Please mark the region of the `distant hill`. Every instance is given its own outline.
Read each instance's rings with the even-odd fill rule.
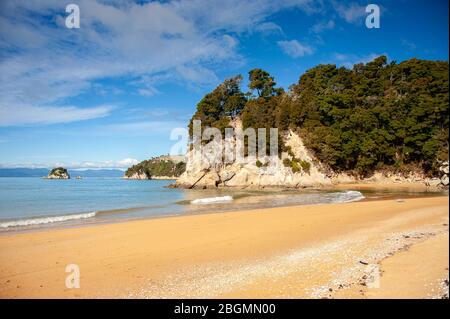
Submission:
[[[0,168],[0,177],[40,177],[47,176],[50,170],[45,168]],[[69,170],[68,171],[70,175],[74,177],[78,176],[87,177],[122,177],[124,173],[120,170],[116,169],[105,169],[95,170],[91,169],[87,170]]]
[[[50,170],[49,169],[41,168],[0,168],[0,177],[40,177],[47,176]]]

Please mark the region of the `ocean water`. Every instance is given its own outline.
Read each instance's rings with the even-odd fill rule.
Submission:
[[[340,191],[332,190],[279,190],[275,191],[241,190],[220,189],[216,190],[187,190],[167,188],[174,181],[154,180],[126,180],[119,178],[93,178],[62,180],[50,180],[32,177],[6,178],[0,178],[0,232],[14,230],[33,229],[41,227],[62,226],[154,217],[227,211],[292,205],[317,204],[357,201],[366,197],[360,191],[350,190]]]
[[[126,180],[119,178],[94,178],[59,180],[50,180],[32,177],[22,177],[12,178],[0,178],[0,230],[17,226],[28,226],[86,219],[106,219],[139,217],[139,210],[146,210],[147,214],[154,215],[169,213],[176,214],[180,212],[181,208],[174,205],[168,210],[168,205],[184,198],[182,192],[176,189],[170,189],[165,187],[174,181],[154,180],[150,181]]]

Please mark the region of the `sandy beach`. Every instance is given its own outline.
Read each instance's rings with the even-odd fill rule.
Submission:
[[[0,298],[97,298],[101,297],[122,298],[372,298],[439,298],[448,293],[449,228],[448,196],[396,199],[335,204],[273,208],[239,212],[182,216],[71,228],[46,230],[0,235]],[[70,264],[77,264],[80,270],[80,288],[66,288],[66,266]]]

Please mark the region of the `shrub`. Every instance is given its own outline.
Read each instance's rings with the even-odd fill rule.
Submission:
[[[296,173],[301,172],[301,166],[300,166],[298,161],[295,159],[294,158],[291,162],[291,166],[293,173]]]
[[[302,160],[300,161],[300,165],[303,171],[309,174],[310,172],[311,164],[309,162]]]
[[[263,163],[261,161],[257,160],[256,162],[256,166],[259,168],[263,166]]]

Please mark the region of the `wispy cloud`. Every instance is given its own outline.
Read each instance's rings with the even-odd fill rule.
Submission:
[[[34,106],[25,104],[12,106],[0,104],[0,126],[11,126],[35,124],[43,124],[66,123],[103,117],[108,116],[113,108],[114,107],[106,105],[87,108],[83,108],[72,106],[54,107],[56,106]]]
[[[170,79],[195,86],[209,84],[218,80],[214,69],[221,65],[228,66],[242,58],[238,52],[236,35],[247,32],[263,32],[279,30],[277,26],[268,20],[271,15],[288,8],[297,8],[307,13],[316,12],[316,1],[306,0],[208,1],[204,0],[159,2],[80,0],[76,2],[80,6],[81,24],[79,29],[66,29],[65,24],[65,3],[58,0],[24,1],[2,0],[0,14],[0,108],[9,118],[0,120],[3,125],[17,125],[35,123],[58,123],[109,115],[109,110],[99,107],[88,110],[63,103],[69,98],[98,89],[92,85],[98,80],[116,78],[142,79],[147,76],[170,74]],[[149,97],[157,92],[156,86],[142,82],[136,85],[136,93]],[[293,54],[309,53],[306,48]],[[28,111],[38,116],[36,121]]]
[[[365,55],[351,54],[338,53],[334,53],[332,57],[330,62],[333,63],[337,64],[339,66],[343,66],[349,68],[353,68],[354,65],[360,63],[365,63],[369,62],[382,55],[389,56],[385,53],[370,53]]]
[[[61,166],[66,167],[70,169],[102,169],[100,168],[109,169],[115,168],[118,169],[125,169],[129,167],[138,163],[139,161],[136,159],[130,158],[126,158],[121,160],[115,161],[107,161],[91,162],[69,163],[61,163],[60,162]]]
[[[355,2],[350,3],[346,3],[341,1],[337,1],[333,0],[332,4],[339,16],[349,23],[355,24],[359,24],[364,22],[364,18],[366,14],[365,11],[365,7]]]
[[[120,133],[127,136],[134,135],[141,135],[164,134],[168,134],[172,130],[176,128],[182,128],[186,127],[186,121],[168,120],[151,120],[147,121],[141,121],[120,123],[114,124],[102,125],[99,131],[102,134]]]
[[[335,22],[332,20],[327,20],[329,21],[321,22],[315,24],[311,27],[310,32],[317,34],[324,32],[324,31],[334,29],[335,25]]]
[[[152,87],[148,87],[146,88],[142,88],[138,89],[138,93],[143,96],[147,96],[148,97],[153,96],[159,92],[156,88]]]
[[[140,162],[136,159],[130,158],[125,158],[125,159],[114,161],[94,161],[72,162],[74,163],[66,162],[59,162],[37,163],[22,163],[4,164],[0,164],[0,168],[25,168],[23,167],[32,168],[45,168],[64,167],[68,169],[125,169]]]
[[[282,30],[281,26],[278,25],[272,22],[265,22],[260,24],[255,27],[255,31],[268,35],[280,35],[284,34],[283,30]]]
[[[310,55],[314,52],[314,48],[308,45],[303,44],[296,40],[291,40],[289,41],[279,41],[277,42],[280,47],[284,52],[286,54],[294,58],[302,57],[306,55]]]
[[[413,51],[417,48],[417,45],[414,43],[405,39],[402,39],[401,41],[401,45],[407,48],[408,50]]]

